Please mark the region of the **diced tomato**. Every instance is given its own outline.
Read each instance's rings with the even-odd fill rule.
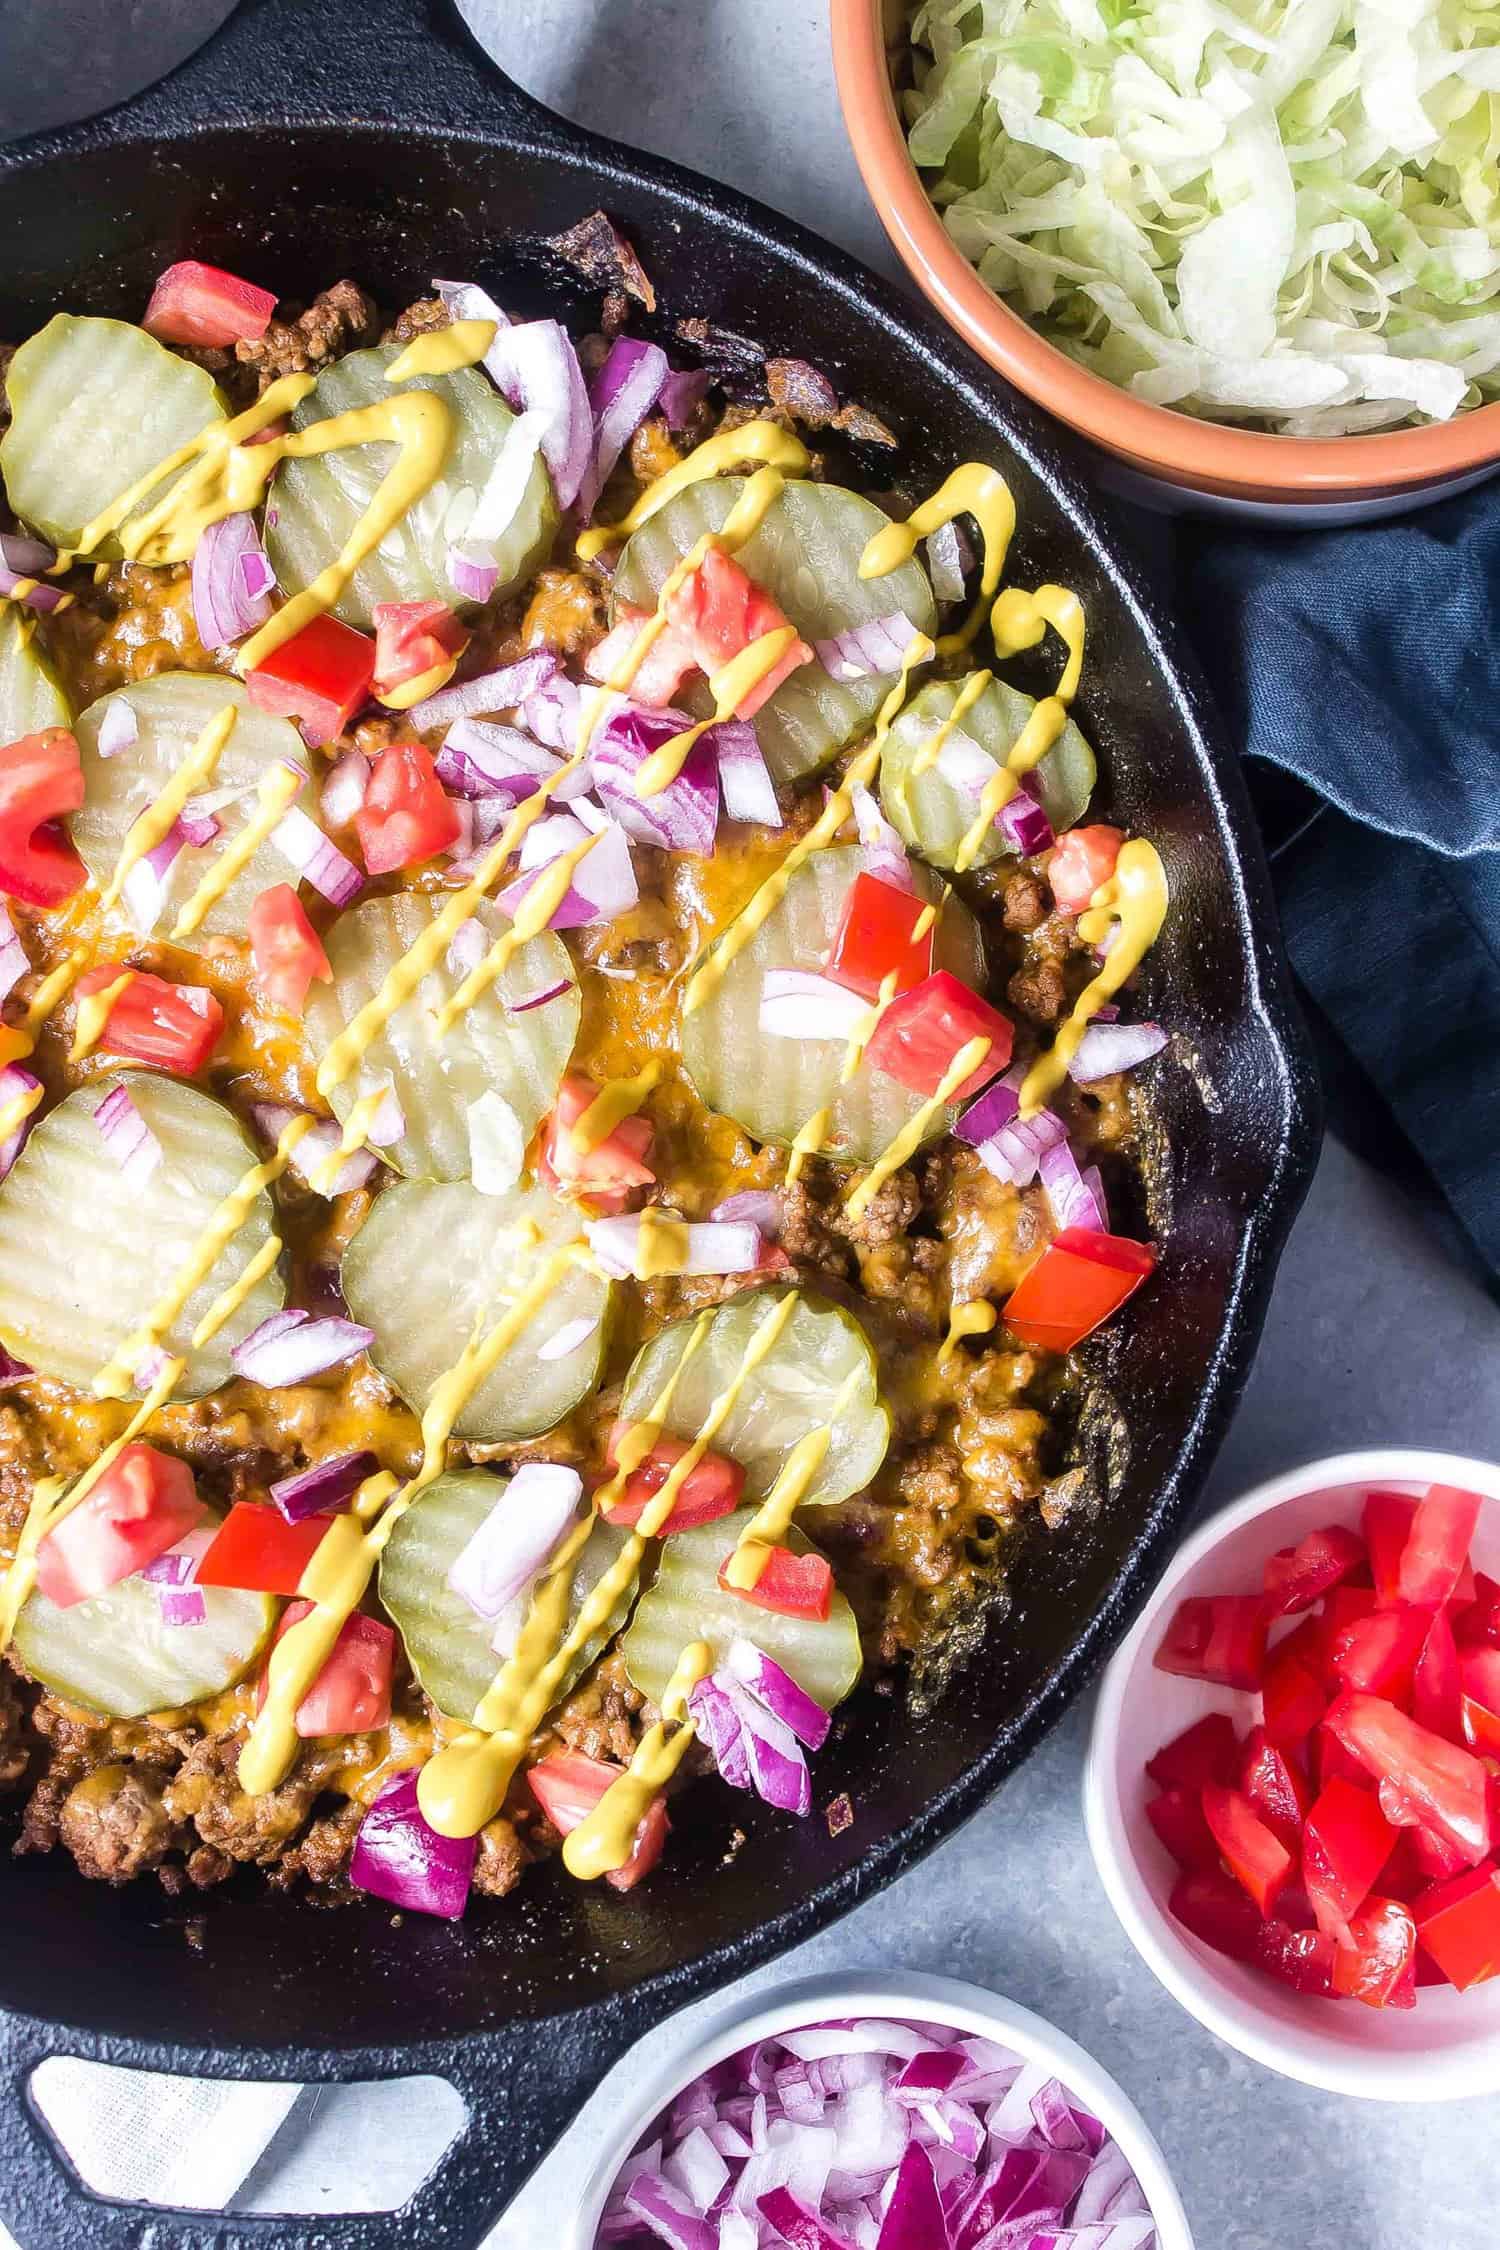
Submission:
[[[774,600],[750,578],[737,561],[717,548],[710,548],[700,564],[666,596],[663,606],[671,627],[692,650],[696,662],[705,673],[714,674],[750,645],[770,633],[786,628],[789,622]],[[749,689],[734,707],[736,717],[751,718],[795,669],[813,660],[813,649],[795,637],[775,666]]]
[[[1500,1872],[1490,1860],[1425,1891],[1412,1902],[1417,1938],[1450,1984],[1463,1991],[1500,1973]]]
[[[461,817],[457,806],[446,794],[436,776],[431,755],[419,742],[392,744],[375,759],[363,805],[356,812],[353,821],[368,872],[376,876],[423,862],[452,845],[461,833]]]
[[[1418,1808],[1423,1826],[1452,1842],[1475,1865],[1488,1854],[1491,1838],[1488,1772],[1471,1751],[1447,1742],[1387,1702],[1369,1695],[1350,1691],[1328,1711],[1326,1723],[1377,1780],[1391,1779]]]
[[[1089,1228],[1069,1227],[1061,1230],[1026,1272],[1004,1307],[1004,1323],[1019,1341],[1033,1348],[1064,1352],[1070,1350],[1119,1310],[1156,1268],[1154,1246]]]
[[[1312,1790],[1299,1764],[1284,1748],[1272,1741],[1262,1726],[1253,1729],[1245,1748],[1239,1787],[1260,1817],[1290,1852],[1298,1851],[1304,1820],[1312,1801]]]
[[[1346,1526],[1333,1525],[1309,1533],[1296,1547],[1278,1550],[1266,1562],[1263,1582],[1269,1613],[1274,1616],[1290,1614],[1311,1608],[1322,1596],[1366,1563],[1364,1542]]]
[[[1323,1649],[1321,1621],[1310,1617],[1272,1648],[1265,1659],[1262,1686],[1264,1729],[1271,1740],[1281,1746],[1300,1745],[1320,1722],[1328,1702],[1323,1673]]]
[[[1339,1676],[1332,1664],[1333,1652],[1346,1630],[1355,1624],[1378,1613],[1379,1607],[1374,1588],[1345,1585],[1336,1586],[1323,1600],[1321,1616],[1324,1669],[1331,1693],[1337,1688]]]
[[[365,635],[328,615],[319,615],[245,674],[245,687],[253,703],[274,715],[297,720],[305,741],[316,747],[335,739],[370,698],[375,658],[374,643]]]
[[[857,875],[850,889],[828,959],[827,973],[834,981],[872,1000],[880,996],[886,978],[895,973],[894,993],[906,992],[922,982],[931,973],[932,929],[917,939],[914,928],[927,909],[927,901],[865,871]]]
[[[1369,1771],[1325,1724],[1319,1724],[1311,1738],[1311,1769],[1319,1788],[1325,1787],[1331,1779],[1341,1778],[1362,1789],[1369,1789],[1371,1779]]]
[[[1382,1607],[1393,1605],[1400,1596],[1400,1570],[1402,1558],[1418,1503],[1409,1495],[1376,1489],[1367,1492],[1362,1517],[1362,1525],[1378,1603]]]
[[[718,1582],[721,1590],[778,1615],[824,1621],[830,1616],[834,1577],[832,1569],[825,1557],[812,1553],[799,1556],[783,1545],[773,1546],[753,1589],[734,1585],[726,1577],[728,1560],[720,1567]]]
[[[417,692],[408,692],[432,674],[446,676],[471,639],[468,629],[446,603],[435,601],[374,604],[375,654],[372,685],[376,698],[390,706],[405,708],[442,684],[436,677]]]
[[[699,666],[691,643],[670,627],[657,635],[631,677],[628,691],[631,699],[656,710],[671,706],[684,677]],[[611,680],[628,661],[651,612],[626,607],[619,610],[613,630],[584,657],[584,669],[589,678],[603,684]]]
[[[1211,1783],[1203,1790],[1202,1801],[1205,1820],[1231,1873],[1252,1899],[1263,1916],[1269,1915],[1293,1870],[1293,1858],[1241,1792]]]
[[[1056,905],[1063,912],[1076,915],[1088,909],[1095,891],[1112,878],[1125,835],[1124,830],[1104,824],[1094,824],[1071,829],[1059,837],[1047,864],[1048,879]]]
[[[588,1078],[574,1073],[562,1079],[554,1109],[545,1123],[538,1162],[539,1177],[556,1194],[585,1196],[592,1207],[607,1215],[623,1212],[636,1190],[654,1185],[656,1176],[644,1162],[655,1134],[650,1121],[638,1114],[624,1119],[598,1146],[585,1151],[573,1137],[573,1128],[597,1096],[599,1088]]]
[[[1314,1929],[1290,1927],[1282,1918],[1272,1918],[1261,1925],[1254,1957],[1257,1965],[1301,1994],[1330,1997],[1334,1989],[1335,1942],[1327,1934]]]
[[[1180,1602],[1153,1659],[1155,1667],[1168,1673],[1250,1691],[1260,1686],[1265,1659],[1267,1623],[1263,1605],[1257,1596],[1192,1597]]]
[[[1429,1614],[1404,1607],[1374,1613],[1345,1627],[1330,1645],[1329,1660],[1334,1674],[1344,1686],[1383,1696],[1407,1709],[1410,1705],[1416,1666],[1426,1640]]]
[[[1185,1870],[1216,1871],[1220,1865],[1219,1846],[1204,1814],[1201,1794],[1180,1788],[1173,1788],[1162,1792],[1146,1804],[1146,1815],[1163,1846],[1179,1867]]]
[[[199,1522],[205,1511],[197,1495],[192,1471],[185,1462],[142,1442],[125,1446],[82,1501],[40,1540],[36,1557],[37,1584],[42,1594],[57,1607],[66,1608],[109,1589],[165,1553]]]
[[[691,1529],[731,1513],[738,1504],[745,1484],[745,1470],[737,1463],[708,1449],[683,1482],[670,1515],[659,1536]],[[689,1443],[663,1432],[639,1467],[630,1472],[620,1498],[605,1512],[611,1523],[634,1525],[646,1507],[663,1489],[674,1466],[691,1450]],[[606,1457],[611,1468],[618,1468],[618,1448],[631,1423],[617,1420],[611,1431]]]
[[[58,824],[61,817],[82,808],[85,787],[77,741],[67,729],[52,728],[16,740],[0,749],[0,891],[26,905],[48,909],[62,903],[87,881],[87,871]]]
[[[1459,1735],[1477,1750],[1493,1754],[1500,1753],[1500,1649],[1487,1645],[1455,1651],[1455,1661],[1461,1698],[1460,1728],[1452,1730],[1451,1739]]]
[[[1198,1792],[1210,1780],[1232,1785],[1241,1770],[1241,1746],[1232,1720],[1224,1713],[1210,1713],[1161,1748],[1147,1764],[1145,1773],[1164,1790],[1179,1788]]]
[[[988,1052],[948,1097],[955,1101],[969,1098],[1008,1065],[1015,1033],[1011,1021],[948,971],[936,971],[898,996],[886,1009],[866,1045],[869,1063],[925,1099],[935,1094],[965,1046],[979,1038],[989,1041]]]
[[[248,931],[257,984],[272,1003],[294,1015],[301,1015],[311,981],[332,982],[332,971],[325,949],[312,926],[294,887],[284,883],[272,886],[258,896],[248,911]]]
[[[1305,1818],[1302,1849],[1302,1878],[1319,1927],[1341,1939],[1350,1919],[1370,1892],[1395,1845],[1397,1833],[1385,1817],[1373,1791],[1356,1787],[1347,1781],[1336,1778],[1325,1785]]]
[[[224,1011],[218,999],[204,987],[177,985],[144,971],[129,971],[130,981],[112,1004],[99,1043],[106,1051],[188,1076],[198,1072],[212,1052],[224,1028]],[[120,963],[100,964],[79,977],[75,990],[80,999],[105,989],[128,972]]]
[[[553,1827],[564,1836],[580,1825],[624,1771],[622,1767],[575,1752],[557,1752],[527,1768],[526,1781]],[[665,1798],[659,1795],[654,1798],[637,1829],[633,1851],[625,1865],[609,1873],[605,1880],[620,1892],[632,1889],[659,1862],[669,1829]]]
[[[1456,1640],[1463,1646],[1486,1642],[1500,1647],[1500,1582],[1479,1571],[1475,1576],[1475,1593],[1472,1600],[1454,1612],[1453,1625]]]
[[[1428,1614],[1428,1628],[1415,1668],[1411,1708],[1419,1722],[1449,1739],[1458,1739],[1462,1731],[1462,1687],[1459,1657],[1448,1612],[1441,1608]]]
[[[155,283],[142,324],[147,332],[164,343],[224,348],[241,340],[260,339],[268,326],[277,301],[275,294],[260,288],[223,269],[195,260],[184,260],[167,267]]]
[[[1446,1881],[1468,1870],[1468,1863],[1463,1854],[1447,1839],[1433,1835],[1424,1828],[1418,1827],[1403,1832],[1409,1844],[1412,1863],[1428,1883]]]
[[[1371,2007],[1405,2009],[1416,2006],[1415,1955],[1417,1932],[1411,1911],[1400,1900],[1373,1897],[1361,1912],[1352,1917],[1347,1940],[1336,1945],[1333,1972],[1334,1992],[1343,1997],[1352,1997]]]
[[[1434,1484],[1418,1503],[1399,1567],[1399,1591],[1401,1600],[1417,1605],[1435,1606],[1452,1598],[1458,1588],[1481,1507],[1481,1496],[1458,1488]]]
[[[396,1636],[391,1626],[357,1611],[344,1621],[332,1651],[297,1710],[294,1723],[298,1736],[306,1739],[364,1733],[387,1726],[390,1720],[392,1679]],[[299,1599],[289,1603],[277,1627],[276,1639],[312,1611],[313,1603]],[[262,1673],[257,1700],[258,1710],[265,1701],[266,1673]]]
[[[290,1596],[298,1593],[305,1570],[334,1519],[316,1514],[293,1525],[270,1506],[244,1501],[234,1503],[195,1573],[196,1584]]]
[[[1248,1964],[1256,1959],[1263,1919],[1242,1888],[1222,1872],[1203,1873],[1195,1872],[1182,1874],[1169,1896],[1169,1912],[1200,1941],[1231,1958]]]

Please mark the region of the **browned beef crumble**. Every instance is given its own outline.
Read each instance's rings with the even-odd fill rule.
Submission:
[[[316,372],[343,353],[374,340],[378,325],[375,301],[353,282],[345,279],[317,296],[306,310],[289,322],[273,318],[262,337],[236,343],[236,360],[256,373],[262,391],[274,380],[291,373]]]

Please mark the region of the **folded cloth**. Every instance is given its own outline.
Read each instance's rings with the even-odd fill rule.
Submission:
[[[1273,860],[1288,952],[1297,975],[1375,1086],[1445,1197],[1493,1281],[1500,1281],[1500,618],[1500,479],[1395,521],[1325,531],[1231,530],[1222,519],[1138,522],[1148,558],[1174,599],[1235,739],[1248,754],[1294,774],[1331,808]]]

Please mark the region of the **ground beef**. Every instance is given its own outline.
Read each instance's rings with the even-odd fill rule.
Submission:
[[[531,1857],[516,1830],[508,1819],[496,1817],[480,1831],[473,1877],[473,1890],[488,1896],[502,1897],[514,1889]]]
[[[58,1821],[59,1839],[85,1876],[117,1885],[161,1863],[178,1839],[157,1781],[139,1764],[111,1763],[98,1767],[74,1785],[61,1804]]]
[[[777,411],[816,431],[829,425],[840,403],[830,383],[806,362],[799,359],[771,357],[765,362],[765,377],[768,395]]]
[[[1062,967],[1056,961],[1044,960],[1016,971],[1007,982],[1007,995],[1014,1008],[1041,1026],[1052,1026],[1062,1016],[1067,1005],[1067,984]]]
[[[1002,905],[1002,918],[1005,929],[1015,932],[1030,933],[1042,923],[1050,910],[1050,891],[1043,877],[1033,873],[1019,870],[1011,879],[1005,889]]]
[[[318,371],[331,360],[373,338],[377,319],[374,301],[352,281],[344,280],[319,295],[303,313],[288,323],[273,318],[262,337],[238,342],[234,348],[238,360],[257,374],[261,391],[282,375]]]
[[[41,1448],[22,1411],[14,1405],[0,1407],[0,1551],[10,1552],[26,1515],[37,1478],[46,1472]]]
[[[304,1745],[288,1777],[272,1791],[251,1798],[240,1787],[236,1770],[242,1742],[237,1733],[204,1738],[197,1744],[166,1789],[166,1808],[175,1820],[192,1823],[201,1839],[236,1862],[271,1866],[287,1852],[305,1824],[317,1798],[340,1763],[339,1757],[312,1744]]]
[[[550,1722],[550,1729],[568,1750],[624,1765],[630,1761],[637,1745],[645,1699],[630,1683],[618,1648],[607,1656]]]
[[[830,1207],[829,1222],[834,1231],[861,1248],[888,1244],[907,1235],[921,1208],[922,1198],[917,1178],[909,1166],[901,1168],[884,1181],[870,1202],[857,1216],[849,1214],[842,1191]]]
[[[667,976],[683,966],[689,941],[663,899],[643,893],[636,905],[610,921],[585,926],[576,933],[582,957],[591,965],[614,973],[644,970]]]
[[[312,1820],[300,1840],[276,1863],[271,1879],[280,1887],[288,1887],[302,1877],[321,1887],[342,1879],[364,1812],[363,1806],[351,1800],[340,1805],[334,1812]]]
[[[548,248],[587,279],[602,289],[620,288],[638,300],[648,313],[656,311],[656,292],[631,243],[603,211],[596,211],[562,234],[549,240]]]
[[[419,335],[442,331],[451,325],[451,316],[441,297],[431,297],[417,300],[400,314],[395,322],[382,333],[381,343],[405,345]]]
[[[0,1671],[0,1788],[12,1787],[24,1777],[29,1761],[24,1710],[15,1679],[5,1671]]]
[[[852,1266],[847,1243],[835,1230],[830,1221],[827,1193],[811,1167],[803,1175],[784,1189],[780,1245],[793,1262],[846,1278]]]

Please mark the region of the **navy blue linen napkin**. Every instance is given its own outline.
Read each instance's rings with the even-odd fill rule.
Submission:
[[[1500,621],[1500,480],[1395,521],[1320,532],[1230,529],[1219,519],[1141,526],[1157,569],[1170,575],[1179,609],[1235,739],[1252,759],[1269,761],[1311,790],[1310,812],[1272,854],[1289,957],[1304,989],[1374,1088],[1445,1198],[1494,1286],[1500,1285]]]

